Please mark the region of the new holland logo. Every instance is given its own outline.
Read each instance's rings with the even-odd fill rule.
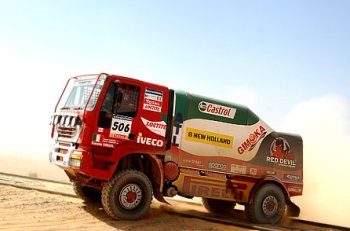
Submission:
[[[200,112],[212,115],[224,117],[233,119],[235,115],[236,111],[236,109],[234,108],[224,106],[207,102],[203,101],[202,101],[198,104],[198,108]]]

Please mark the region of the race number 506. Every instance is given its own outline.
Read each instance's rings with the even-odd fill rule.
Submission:
[[[112,122],[110,134],[111,137],[118,137],[127,139],[127,138],[130,133],[131,128],[132,124],[132,118],[128,117],[125,117],[117,116],[112,119]]]
[[[130,130],[131,123],[128,123],[116,121],[113,123],[112,130],[122,132],[128,133]]]

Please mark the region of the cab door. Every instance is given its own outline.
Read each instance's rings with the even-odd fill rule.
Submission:
[[[139,124],[139,120],[137,120],[138,111],[140,99],[140,87],[134,84],[124,83],[117,81],[110,81],[107,91],[105,95],[99,112],[97,126],[94,127],[92,144],[98,146],[114,148],[118,144],[128,141],[129,142],[135,142]]]

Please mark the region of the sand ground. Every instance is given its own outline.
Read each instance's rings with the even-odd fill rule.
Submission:
[[[209,222],[191,218],[186,218],[169,213],[167,206],[164,206],[157,202],[153,202],[149,213],[143,218],[137,221],[118,221],[111,218],[106,214],[99,203],[93,204],[85,204],[79,199],[49,194],[31,190],[26,190],[5,186],[0,186],[0,230],[8,230],[12,231],[17,230],[141,230],[145,231],[178,230],[206,230],[214,231],[245,230],[240,228]],[[188,207],[180,209],[189,210],[193,208]]]
[[[153,200],[150,211],[144,218],[137,221],[118,221],[111,218],[105,213],[100,203],[90,204],[86,204],[79,199],[49,194],[32,190],[27,190],[6,186],[0,186],[0,230],[8,230],[12,231],[17,230],[141,230],[145,231],[162,230],[203,230],[214,231],[247,230],[237,227],[229,226],[191,218],[187,218],[172,214],[170,211],[175,207],[180,210],[188,212],[193,210],[206,212],[203,207],[181,203],[172,206],[168,206]],[[62,181],[69,181],[62,170],[46,161],[33,160],[15,157],[8,157],[0,156],[0,172],[12,173],[27,176],[31,176]]]
[[[146,231],[161,230],[206,230],[210,231],[247,230],[242,228],[210,222],[192,218],[182,217],[171,212],[175,210],[190,213],[194,211],[207,212],[202,206],[183,203],[172,201],[172,207],[153,200],[150,211],[144,218],[137,221],[118,221],[111,218],[105,213],[100,203],[92,204],[86,204],[79,199],[49,194],[32,190],[27,190],[6,186],[0,185],[0,230],[108,230],[142,230]],[[0,172],[10,173],[55,180],[69,182],[69,180],[62,169],[48,162],[50,161],[28,159],[19,157],[12,157],[0,155]]]

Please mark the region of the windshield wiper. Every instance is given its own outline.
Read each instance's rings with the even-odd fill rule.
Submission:
[[[73,110],[80,110],[85,109],[81,106],[76,107],[70,108]]]
[[[81,106],[73,107],[66,106],[68,107],[64,107],[60,109],[62,110],[63,109],[76,110],[80,110],[85,109]]]

